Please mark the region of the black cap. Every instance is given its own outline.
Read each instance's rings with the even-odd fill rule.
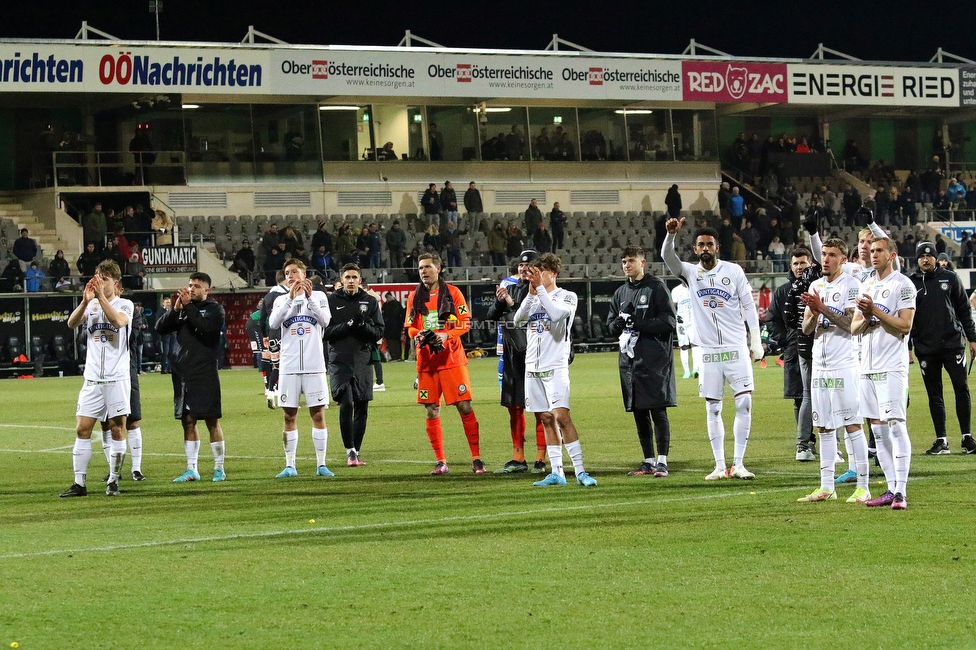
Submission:
[[[540,253],[533,249],[528,249],[521,252],[519,258],[519,263],[528,263],[533,261],[539,257]]]
[[[944,261],[948,262],[951,261],[949,256],[948,254],[943,252],[938,254],[937,259],[939,261]]]
[[[916,259],[921,257],[927,255],[934,257],[937,255],[936,249],[933,243],[924,241],[919,243],[916,247]]]

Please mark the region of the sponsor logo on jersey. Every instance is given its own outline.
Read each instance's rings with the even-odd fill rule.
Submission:
[[[418,391],[418,396],[420,400],[427,400],[429,394],[428,390],[424,389]]]
[[[874,303],[875,306],[884,313],[886,314],[890,314],[892,312],[889,308],[882,304],[876,303]]]
[[[298,324],[307,324],[311,326],[317,325],[318,321],[315,317],[307,315],[297,315],[285,320],[283,324],[284,327],[290,329],[293,335],[295,332],[292,326]],[[312,328],[308,328],[309,332]]]
[[[900,296],[902,301],[911,300],[917,292],[912,288],[906,287],[901,290]],[[943,285],[943,290],[947,290],[947,285]]]
[[[726,351],[726,352],[703,354],[702,359],[704,363],[721,363],[735,361],[739,360],[740,355],[738,351]]]
[[[109,330],[116,333],[119,331],[119,328],[114,326],[109,323],[105,322],[100,322],[102,323],[97,323],[87,329],[89,333],[94,334],[96,331]]]

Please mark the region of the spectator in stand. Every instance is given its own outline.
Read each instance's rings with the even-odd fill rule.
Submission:
[[[747,142],[748,157],[749,161],[748,170],[750,182],[755,182],[755,179],[760,176],[760,169],[763,156],[763,147],[762,143],[759,139],[758,134],[753,133]]]
[[[377,153],[377,161],[393,161],[398,160],[398,156],[394,150],[392,141],[387,141]]]
[[[408,282],[419,282],[419,273],[417,270],[417,266],[421,252],[419,248],[415,247],[411,251],[409,255],[405,258],[403,263],[404,267],[407,271]]]
[[[879,186],[876,191],[874,196],[875,208],[875,221],[881,225],[886,226],[889,224],[890,216],[890,195],[883,186]]]
[[[382,239],[379,233],[378,225],[375,223],[370,223],[368,227],[367,237],[368,247],[368,267],[372,269],[377,269],[382,268],[383,264],[382,257]]]
[[[132,252],[132,247],[127,236],[121,232],[116,232],[114,243],[119,256],[126,262],[127,262]],[[124,274],[124,265],[120,265],[120,269],[123,269]]]
[[[143,290],[144,286],[144,279],[146,274],[145,267],[138,253],[132,253],[128,259],[127,270],[127,274],[124,279],[125,281],[124,286],[135,291]]]
[[[7,292],[18,292],[23,290],[25,275],[20,265],[20,261],[15,258],[11,258],[0,276],[0,293]]]
[[[265,285],[269,287],[277,286],[276,275],[278,271],[282,270],[285,261],[285,257],[280,247],[275,247],[268,252],[265,258],[263,270],[265,274]]]
[[[509,225],[506,235],[506,254],[508,259],[516,258],[520,256],[522,250],[525,248],[523,240],[523,234],[516,224]],[[503,264],[500,266],[507,266],[507,264]]]
[[[920,176],[921,190],[920,202],[925,203],[934,202],[940,188],[941,182],[944,177],[944,171],[942,168],[940,159],[938,155],[934,156],[930,165]]]
[[[902,225],[909,225],[914,226],[917,224],[918,206],[918,198],[912,186],[908,185],[900,192],[898,199],[899,201],[899,206],[902,216]]]
[[[965,209],[966,205],[965,201],[967,194],[964,184],[958,182],[956,178],[950,178],[946,191],[946,196],[951,205],[956,209]]]
[[[732,260],[733,229],[729,217],[724,217],[718,231],[718,238],[720,259],[727,261]]]
[[[279,240],[279,243],[284,243],[285,245],[286,254],[292,257],[299,248],[304,248],[304,243],[302,235],[291,225],[287,225],[284,230]]]
[[[972,268],[973,266],[974,256],[976,256],[976,240],[966,231],[961,232],[961,242],[960,265],[959,263],[960,268]]]
[[[438,129],[436,123],[430,122],[428,129],[429,152],[431,161],[438,161],[443,160],[443,135]]]
[[[96,243],[96,250],[100,250],[104,243],[104,239],[108,231],[106,217],[102,210],[102,206],[101,202],[96,201],[91,212],[86,215],[82,218],[83,235],[85,243],[92,242]]]
[[[320,275],[328,279],[333,279],[333,275],[337,277],[337,265],[330,251],[326,250],[325,245],[320,245],[311,258],[312,268],[319,272]]]
[[[739,232],[733,232],[732,236],[733,240],[731,247],[732,252],[731,256],[732,262],[741,263],[747,259],[747,253],[745,245]]]
[[[806,136],[802,136],[799,143],[796,145],[795,152],[798,153],[810,153],[811,149]]]
[[[94,275],[98,265],[101,261],[100,255],[96,250],[95,242],[87,242],[86,249],[77,260],[76,265],[80,275],[82,276],[81,281],[84,286]]]
[[[539,225],[543,220],[543,216],[538,206],[536,199],[532,199],[524,214],[524,221],[525,233],[530,236],[535,233]]]
[[[117,212],[114,208],[109,208],[106,214],[106,233],[113,233],[123,228],[123,216],[121,212]]]
[[[846,143],[842,154],[844,163],[846,169],[856,171],[866,169],[868,161],[864,159],[854,139],[849,139]]]
[[[356,253],[357,236],[352,227],[348,222],[344,222],[339,228],[334,245],[335,258],[339,264],[345,264],[354,262],[358,257]]]
[[[783,219],[780,231],[780,240],[788,250],[792,248],[795,245],[797,237],[797,232],[792,222],[788,219]]]
[[[256,261],[254,252],[251,248],[249,240],[244,239],[241,244],[241,248],[236,252],[231,266],[229,270],[238,273],[239,277],[247,282],[251,282],[251,276],[254,272],[256,268]]]
[[[443,243],[438,226],[435,223],[428,228],[423,239],[424,250],[436,252],[438,256],[443,248]]]
[[[835,193],[825,185],[822,185],[819,193],[823,200],[824,216],[830,226],[835,226],[837,225],[835,208],[837,197]]]
[[[491,258],[493,266],[506,266],[507,235],[504,228],[500,221],[496,220],[487,234],[488,248]]]
[[[49,266],[48,273],[53,279],[58,280],[71,275],[70,268],[62,250],[58,250],[55,257],[51,262]]]
[[[469,214],[481,213],[484,211],[483,207],[482,198],[480,192],[477,188],[475,182],[471,181],[468,188],[465,193],[463,202],[466,210]]]
[[[357,237],[356,242],[356,249],[360,258],[363,262],[362,266],[366,266],[366,262],[368,259],[371,248],[370,247],[370,242],[369,229],[367,225],[363,225]]]
[[[403,265],[403,260],[406,242],[406,233],[401,229],[399,220],[394,220],[391,228],[386,235],[386,241],[389,258],[389,264],[391,268],[401,268]]]
[[[306,269],[312,268],[311,260],[303,247],[299,246],[297,250],[290,256],[292,260],[293,259],[301,261],[306,267]]]
[[[311,244],[312,250],[317,252],[321,246],[324,246],[327,252],[331,252],[333,245],[333,239],[331,234],[328,230],[328,226],[327,221],[323,220],[318,222],[318,226],[316,231],[312,237]]]
[[[944,190],[938,190],[932,203],[932,206],[936,214],[940,219],[947,220],[950,218],[950,212],[952,204],[948,196]]]
[[[565,213],[561,211],[559,202],[554,202],[552,210],[549,216],[553,242],[552,251],[556,252],[564,246],[565,227],[568,219]]]
[[[461,233],[458,229],[454,221],[447,221],[445,232],[441,237],[446,255],[447,262],[446,266],[452,270],[461,266]]]
[[[785,270],[784,259],[785,261],[786,247],[780,240],[778,235],[773,237],[773,239],[767,249],[770,259],[772,259],[774,263],[774,271],[781,272]]]
[[[22,270],[26,270],[30,262],[36,258],[39,252],[39,248],[36,241],[29,237],[29,232],[27,228],[20,229],[20,237],[14,243],[12,249],[13,254],[21,263]]]
[[[745,199],[740,193],[739,187],[733,187],[729,196],[727,209],[733,229],[737,231],[741,229],[742,222],[745,212]]]
[[[552,237],[547,228],[545,223],[540,223],[537,228],[533,236],[534,249],[541,254],[551,252],[553,242]]]
[[[100,261],[113,261],[117,264],[124,275],[125,271],[126,259],[121,254],[115,244],[116,240],[109,239],[100,254]]]
[[[677,184],[672,184],[667,193],[665,199],[665,204],[667,208],[667,213],[668,217],[676,219],[680,217],[680,212],[682,208],[682,202],[680,193],[679,193]]]
[[[847,184],[843,194],[842,203],[846,219],[845,226],[856,226],[856,213],[862,206],[862,198],[860,194],[851,184]]]
[[[47,275],[39,267],[37,261],[31,261],[25,273],[25,286],[27,292],[39,292],[41,289],[41,284],[43,279],[47,278]]]
[[[747,220],[745,226],[739,234],[744,245],[746,253],[746,258],[750,260],[755,260],[757,256],[759,236],[751,221]]]
[[[155,246],[173,246],[173,235],[175,224],[168,214],[161,210],[156,210],[151,226],[155,236]]]
[[[518,125],[513,125],[509,134],[505,136],[503,140],[505,156],[509,161],[517,161],[522,159],[524,155],[526,147],[525,139]]]
[[[440,219],[440,207],[441,209],[440,199],[434,183],[430,183],[421,200],[423,210],[428,220],[428,226],[433,225],[439,225]]]
[[[453,221],[460,229],[460,215],[458,208],[456,193],[450,181],[446,181],[440,195],[440,203],[445,225],[447,221]]]
[[[270,254],[274,250],[278,250],[278,244],[280,239],[280,235],[278,231],[278,227],[276,223],[271,223],[267,232],[264,233],[261,242],[266,254]]]
[[[137,203],[133,214],[134,226],[131,230],[127,228],[127,230],[142,247],[151,244],[152,221],[154,214],[146,210],[143,205]]]
[[[968,189],[966,196],[966,209],[972,211],[976,211],[976,184],[975,184]],[[972,218],[972,214],[971,216],[968,218]]]
[[[718,191],[717,201],[720,215],[722,217],[730,216],[730,207],[729,202],[732,195],[729,184],[728,182],[722,182]]]
[[[384,301],[381,309],[384,325],[384,338],[386,342],[386,349],[390,360],[397,362],[403,361],[403,350],[402,339],[405,317],[405,309],[392,292],[387,291],[384,295]]]
[[[947,244],[940,233],[935,238],[935,246],[937,253],[946,253],[947,249]]]

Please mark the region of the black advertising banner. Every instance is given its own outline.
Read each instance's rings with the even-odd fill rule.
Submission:
[[[170,246],[166,247],[146,247],[142,251],[146,274],[172,274],[191,273],[197,271],[197,250],[195,246]]]
[[[7,342],[11,336],[17,337],[26,350],[26,317],[25,298],[17,298],[0,298],[0,347],[6,347]]]
[[[467,343],[483,347],[489,347],[493,349],[497,341],[497,327],[493,322],[489,323],[487,316],[488,309],[494,304],[496,284],[490,283],[477,283],[467,286],[467,296],[472,317],[472,330]]]
[[[30,333],[32,337],[37,336],[41,338],[45,344],[50,344],[53,337],[60,333],[70,345],[74,335],[73,331],[67,327],[67,320],[77,303],[74,298],[67,296],[51,296],[49,297],[38,297],[30,299]]]
[[[606,324],[612,298],[616,290],[625,283],[622,281],[594,281],[590,283],[592,304],[592,313],[599,317],[602,323]]]

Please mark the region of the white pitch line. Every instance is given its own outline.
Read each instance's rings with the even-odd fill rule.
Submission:
[[[612,503],[587,504],[485,514],[446,517],[435,519],[410,520],[398,522],[382,522],[367,524],[296,529],[178,539],[172,540],[159,540],[147,542],[8,554],[0,555],[0,560],[48,556],[70,553],[105,552],[188,544],[208,543],[252,539],[263,539],[295,535],[375,530],[388,528],[425,526],[455,522],[473,521],[512,517],[521,517],[549,513],[589,510],[715,499],[751,495],[745,492],[740,491],[690,497],[682,497],[667,499],[645,499]],[[766,490],[763,494],[791,491],[797,491],[795,487]]]
[[[42,425],[30,425],[18,424],[0,423],[0,427],[12,428],[35,429],[43,429],[69,431],[75,431],[76,427],[65,427]]]

